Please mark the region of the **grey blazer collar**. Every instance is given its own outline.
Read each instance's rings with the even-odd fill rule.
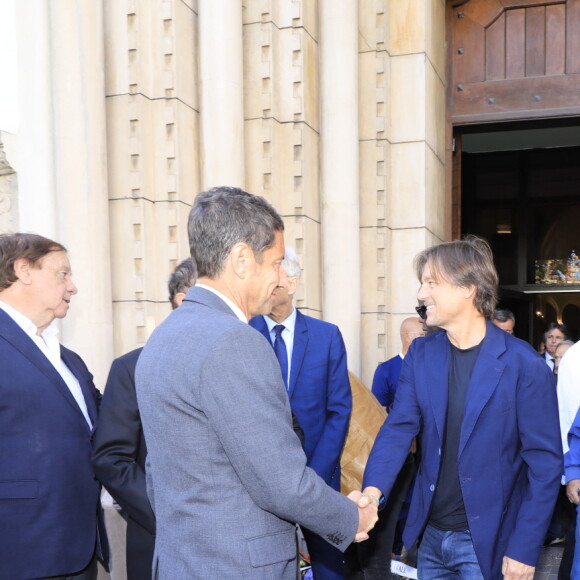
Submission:
[[[204,288],[199,288],[193,285],[189,290],[183,301],[201,304],[213,309],[218,310],[224,314],[228,314],[236,318],[237,317],[233,310],[229,307],[227,303],[214,293]]]

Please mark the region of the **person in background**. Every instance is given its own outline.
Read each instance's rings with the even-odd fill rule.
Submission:
[[[561,437],[564,454],[569,451],[568,436],[580,407],[580,390],[578,386],[580,382],[580,342],[576,342],[566,353],[559,362],[557,380],[557,391]],[[559,580],[569,580],[575,551],[576,514],[574,507],[570,504],[565,486],[563,484],[560,491],[559,501],[561,518],[564,524],[565,544],[559,571]]]
[[[380,403],[384,406],[388,413],[394,400],[395,395],[403,360],[412,342],[416,338],[425,336],[425,332],[422,319],[414,317],[404,319],[400,328],[400,333],[402,349],[400,353],[394,357],[378,365],[374,375],[372,386],[372,392]]]
[[[552,371],[554,371],[556,348],[561,342],[570,338],[568,331],[565,325],[557,323],[550,323],[544,337],[545,348],[544,359]]]
[[[118,358],[112,363],[102,401],[100,414],[93,438],[93,465],[96,475],[122,509],[127,518],[126,543],[126,568],[128,580],[146,580],[151,578],[155,535],[155,517],[147,496],[145,466],[147,452],[135,390],[135,370],[142,348],[138,348]],[[196,272],[190,257],[177,266],[168,281],[169,299],[172,309],[179,307],[189,288],[195,284]]]
[[[578,524],[578,515],[580,512],[579,502],[580,486],[580,411],[579,409],[573,422],[568,435],[568,442],[569,448],[564,457],[564,469],[566,485],[566,492],[568,501],[574,506],[577,512],[576,516],[575,535],[575,545],[580,545],[580,527]],[[573,551],[570,555],[571,566],[567,577],[574,580],[580,577],[580,551]]]
[[[304,432],[304,447],[308,465],[333,489],[339,490],[341,477],[340,458],[347,432],[352,406],[352,397],[348,374],[346,349],[339,328],[335,325],[303,314],[292,304],[300,281],[301,270],[297,255],[292,246],[286,246],[284,259],[280,271],[280,281],[273,297],[271,309],[267,315],[253,318],[250,322],[271,344],[278,358],[282,371],[282,377],[287,387],[291,408]],[[342,580],[344,576],[343,555],[339,550],[304,527],[303,532],[307,545],[315,580]]]
[[[514,314],[510,310],[504,309],[496,309],[492,316],[492,322],[498,327],[512,335],[514,334],[515,322],[515,318]]]
[[[96,478],[90,461],[92,431],[96,421],[100,395],[93,383],[92,376],[79,356],[59,343],[58,330],[52,321],[66,317],[77,288],[73,282],[70,262],[65,247],[57,242],[35,234],[15,233],[0,236],[0,477],[0,578],[8,580],[26,580],[50,577],[56,579],[97,580],[97,558],[108,564],[108,549],[100,502],[100,485]]]

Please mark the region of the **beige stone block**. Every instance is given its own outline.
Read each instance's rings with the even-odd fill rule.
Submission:
[[[378,141],[374,140],[361,141],[359,149],[360,213],[360,227],[373,227],[387,225],[390,221],[390,217],[387,204],[388,177],[390,164],[390,144],[385,140]]]
[[[300,214],[320,222],[320,204],[318,156],[319,136],[313,129],[304,123],[279,123],[274,119],[258,119],[245,122],[246,176],[246,186],[250,192],[265,196],[282,216]]]
[[[388,101],[389,93],[389,74],[390,70],[389,63],[390,59],[386,52],[367,52],[359,54],[359,135],[361,140],[382,139],[389,135],[389,105]]]
[[[387,12],[387,2],[374,0],[359,0],[358,29],[359,29],[358,46],[359,52],[379,51],[385,50],[388,35]]]
[[[176,99],[161,99],[152,101],[140,95],[122,95],[107,98],[107,114],[109,189],[109,198],[142,197],[157,200],[182,200],[190,203],[200,187],[199,146],[199,114]]]
[[[197,91],[199,80],[197,66],[197,14],[184,2],[177,0],[169,2],[135,2],[108,0],[105,4],[105,65],[106,95],[114,95],[142,93],[149,98],[176,97],[194,109],[199,110]]]
[[[303,28],[293,28],[279,29],[270,22],[246,25],[244,31],[244,64],[246,73],[244,81],[244,114],[246,119],[275,117],[279,122],[304,121],[318,131],[318,45]]]
[[[414,308],[417,304],[416,297],[419,285],[413,266],[413,259],[417,253],[434,242],[432,234],[424,228],[407,228],[409,229],[393,230],[391,234],[390,257],[390,266],[387,276],[391,289],[391,299],[388,311],[394,314],[411,315],[415,312]]]
[[[144,346],[149,337],[158,324],[162,322],[171,311],[169,303],[161,304],[131,301],[132,302],[113,302],[115,358],[137,348]]]
[[[440,77],[428,61],[426,68],[426,141],[436,154],[443,161],[445,158],[446,107],[445,88]]]
[[[425,51],[425,35],[426,5],[435,0],[388,0],[388,35],[387,48],[391,55],[402,54],[419,53]]]
[[[426,193],[425,200],[425,224],[429,231],[433,232],[439,239],[443,240],[445,236],[445,168],[443,163],[428,146],[425,152],[425,189]]]
[[[271,22],[275,24],[277,28],[304,27],[315,39],[318,28],[317,18],[318,10],[318,0],[243,0],[243,20],[244,24],[249,24],[261,22]]]
[[[426,3],[426,27],[425,31],[426,39],[426,52],[429,60],[443,83],[445,83],[446,74],[446,65],[445,61],[446,49],[445,3],[444,0],[428,0]]]
[[[425,139],[426,126],[426,78],[426,58],[424,54],[415,54],[394,57],[390,58],[390,142],[420,141]]]
[[[181,202],[154,203],[141,199],[119,199],[110,201],[110,225],[111,229],[113,301],[127,302],[144,300],[162,303],[167,302],[167,278],[177,264],[190,255],[187,237],[187,218],[190,208]]]
[[[425,188],[426,164],[425,160],[426,152],[426,144],[422,142],[413,142],[409,143],[399,143],[390,145],[390,166],[388,191],[389,225],[394,228],[408,228],[421,227],[425,225],[425,219],[426,193]]]

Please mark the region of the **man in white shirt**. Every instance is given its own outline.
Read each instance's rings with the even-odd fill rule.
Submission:
[[[96,555],[106,559],[106,536],[98,533],[100,514],[99,485],[94,476],[90,462],[92,428],[96,419],[99,395],[92,382],[92,376],[78,355],[58,344],[57,329],[50,325],[55,318],[64,318],[77,288],[72,281],[70,264],[64,246],[39,235],[18,233],[0,236],[0,398],[0,475],[0,520],[6,533],[0,534],[0,579],[25,580],[49,577],[96,580]]]

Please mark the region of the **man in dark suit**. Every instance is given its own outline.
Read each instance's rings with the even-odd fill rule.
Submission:
[[[353,501],[360,500],[360,492],[347,498],[327,486],[306,463],[306,458],[291,425],[290,406],[278,363],[269,343],[246,323],[254,315],[270,312],[272,296],[279,282],[280,265],[284,256],[283,220],[265,200],[236,188],[220,187],[198,194],[189,216],[188,229],[191,253],[198,270],[198,282],[189,291],[182,304],[153,333],[140,356],[136,371],[136,390],[148,451],[147,487],[156,517],[156,541],[153,567],[154,577],[163,580],[187,580],[211,577],[223,580],[296,580],[297,556],[294,521],[313,530],[343,551],[354,539],[362,540],[376,520],[376,512],[358,508]]]
[[[388,496],[414,437],[421,433],[421,461],[403,539],[408,547],[423,533],[418,555],[419,578],[496,578],[532,580],[557,495],[562,468],[562,456],[554,378],[544,361],[529,345],[498,328],[490,321],[496,303],[498,279],[489,245],[479,238],[469,237],[464,240],[441,244],[422,251],[415,259],[416,272],[421,284],[418,297],[426,306],[427,324],[443,329],[413,343],[405,357],[393,408],[377,437],[364,474],[365,500],[378,502]]]
[[[100,395],[93,384],[91,375],[79,356],[59,344],[53,319],[66,317],[72,296],[78,292],[72,280],[70,265],[64,245],[37,235],[18,233],[0,236],[0,435],[0,578],[11,580],[26,580],[49,577],[93,580],[97,577],[96,557],[108,558],[99,498],[100,486],[94,475],[90,461],[92,428],[96,418]]]
[[[309,466],[334,489],[340,490],[340,457],[346,436],[352,405],[352,401],[344,342],[337,326],[302,314],[293,306],[293,298],[298,287],[301,271],[296,254],[292,247],[286,246],[285,255],[280,274],[280,281],[272,302],[272,309],[268,315],[254,318],[249,323],[264,335],[277,352],[277,342],[281,336],[284,347],[281,366],[292,410],[304,431],[304,448]],[[344,576],[342,553],[305,528],[303,531],[311,559],[315,580],[342,580]]]
[[[98,478],[125,512],[127,519],[126,542],[126,564],[128,580],[147,580],[151,574],[155,535],[155,518],[146,491],[145,463],[147,452],[135,390],[135,369],[142,347],[120,357],[113,362],[102,401],[99,418],[93,438],[93,467]],[[173,309],[179,307],[187,291],[195,282],[196,272],[190,257],[177,266],[168,281],[169,299]]]

